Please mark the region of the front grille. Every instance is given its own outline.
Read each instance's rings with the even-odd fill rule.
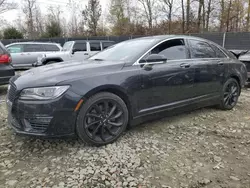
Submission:
[[[250,61],[241,61],[246,65],[247,71],[248,72],[250,72]]]
[[[10,83],[10,87],[8,91],[8,97],[9,101],[13,102],[15,98],[16,94],[16,87],[14,83]]]

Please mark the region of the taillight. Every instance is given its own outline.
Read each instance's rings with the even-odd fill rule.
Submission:
[[[3,54],[1,55],[0,56],[0,64],[7,63],[11,63],[11,57],[7,54]]]

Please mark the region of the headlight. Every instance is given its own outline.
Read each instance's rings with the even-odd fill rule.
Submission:
[[[54,99],[61,96],[62,94],[68,90],[69,86],[56,86],[52,87],[46,87],[34,88],[30,88],[22,90],[22,91],[19,98],[25,100],[47,100]]]

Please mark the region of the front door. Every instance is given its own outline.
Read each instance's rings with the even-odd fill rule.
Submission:
[[[73,50],[76,50],[76,52],[72,53],[71,56],[71,60],[79,60],[81,61],[88,58],[89,56],[88,48],[87,46],[87,42],[83,41],[77,41],[74,43]]]
[[[193,89],[194,79],[194,69],[192,68],[192,64],[188,58],[189,57],[185,42],[183,39],[173,39],[162,43],[157,46],[147,54],[144,58],[146,59],[148,55],[153,54],[157,54],[164,55],[168,59],[166,63],[161,64],[157,64],[152,65],[151,69],[146,69],[141,65],[141,73],[143,81],[143,88],[141,91],[141,96],[139,100],[139,113],[150,113],[151,111],[160,110],[167,108],[176,107],[184,104],[190,99],[194,97]]]

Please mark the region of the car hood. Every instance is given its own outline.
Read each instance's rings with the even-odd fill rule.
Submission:
[[[48,65],[36,68],[34,68],[24,72],[19,76],[14,77],[11,81],[14,82],[18,90],[25,88],[34,87],[53,86],[65,81],[69,82],[72,80],[83,79],[84,77],[88,77],[103,74],[108,74],[117,71],[121,70],[125,62],[103,61],[89,61],[71,61]]]

